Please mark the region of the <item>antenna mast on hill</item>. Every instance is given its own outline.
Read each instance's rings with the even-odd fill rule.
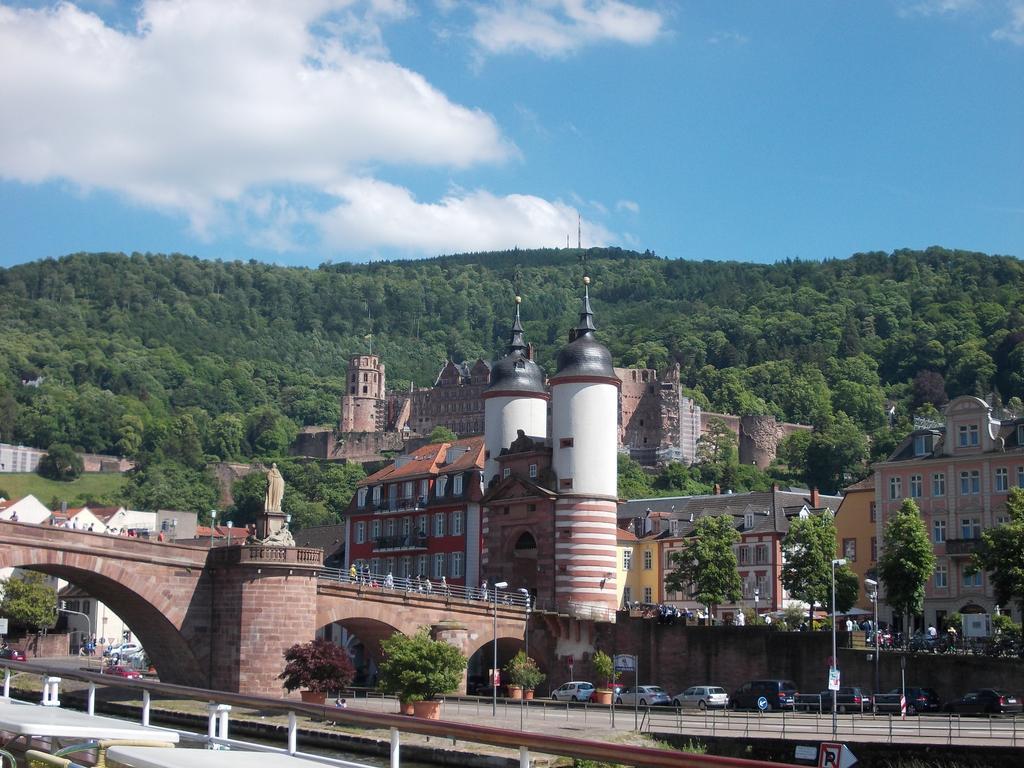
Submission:
[[[369,349],[368,354],[372,355],[372,340],[373,336],[372,329],[372,315],[370,306],[368,301],[367,306],[368,328],[369,332],[365,338],[368,342]]]

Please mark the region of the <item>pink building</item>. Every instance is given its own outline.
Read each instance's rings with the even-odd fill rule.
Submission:
[[[997,604],[987,573],[968,574],[972,554],[979,548],[982,531],[1007,521],[1006,500],[1012,486],[1024,487],[1024,417],[996,418],[990,405],[974,396],[961,396],[950,402],[945,409],[944,422],[931,428],[916,430],[900,444],[888,459],[875,465],[876,540],[881,548],[885,523],[907,497],[913,498],[921,510],[937,559],[936,571],[926,587],[923,623],[941,627],[951,613],[994,613]],[[1020,622],[1017,606],[999,606],[1002,613],[1014,613],[1014,620]],[[900,616],[882,614],[880,619],[900,623]]]

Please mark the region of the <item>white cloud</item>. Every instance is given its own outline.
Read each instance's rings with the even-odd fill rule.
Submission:
[[[630,200],[624,199],[618,201],[615,206],[617,211],[626,211],[633,214],[638,214],[640,209],[639,205],[637,202]]]
[[[654,41],[663,31],[664,19],[660,13],[622,0],[497,0],[496,2],[473,4],[472,9],[477,18],[470,34],[480,48],[489,55],[524,50],[545,57],[566,56],[586,46],[609,41],[632,45],[645,45]]]
[[[743,45],[749,42],[749,37],[741,33],[734,31],[723,31],[715,34],[708,38],[707,42],[712,45],[725,44]]]
[[[974,9],[978,4],[977,0],[915,0],[901,4],[899,10],[900,15],[907,16],[917,15],[922,16],[949,15],[968,10]]]
[[[454,190],[437,203],[423,203],[416,200],[408,190],[379,180],[363,178],[353,179],[329,190],[342,202],[331,211],[317,215],[316,220],[328,243],[345,243],[360,247],[380,246],[437,253],[526,247],[559,246],[568,234],[576,235],[577,210],[571,206],[528,195],[497,196],[484,190]],[[614,236],[599,224],[583,220],[583,241],[590,245],[603,245],[614,241]]]
[[[0,98],[6,117],[0,124],[0,178],[28,183],[65,179],[83,190],[108,189],[135,203],[187,215],[195,232],[209,236],[223,227],[249,222],[252,234],[281,250],[295,247],[288,230],[316,218],[278,196],[260,197],[271,189],[297,190],[310,200],[333,188],[361,191],[374,168],[411,166],[462,169],[483,163],[501,163],[518,155],[490,115],[452,102],[417,73],[386,60],[374,24],[412,13],[405,0],[262,0],[258,2],[211,3],[194,0],[147,0],[141,6],[136,30],[111,28],[100,17],[65,3],[42,11],[0,6]],[[504,206],[516,215],[510,220],[546,227],[543,215],[560,209],[540,199],[490,198],[488,219],[503,220],[498,210]],[[461,201],[446,199],[437,209],[460,212],[459,221],[484,213],[484,192]],[[350,209],[371,210],[376,197],[363,202],[346,198]],[[369,243],[370,223],[357,222],[361,241]],[[422,247],[435,248],[436,236]],[[353,49],[353,36],[365,43]],[[382,232],[382,242],[396,239]]]
[[[1019,46],[1024,46],[1024,2],[1015,2],[1010,4],[1009,8],[1011,17],[1007,24],[992,32],[992,38],[1006,41]]]

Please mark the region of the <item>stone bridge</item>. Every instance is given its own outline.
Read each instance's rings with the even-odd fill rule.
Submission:
[[[311,640],[319,628],[336,621],[359,638],[372,658],[379,654],[379,641],[396,631],[411,634],[422,626],[431,626],[434,636],[457,645],[468,657],[493,640],[494,605],[435,594],[383,590],[321,579],[322,550],[248,545],[205,548],[5,521],[0,521],[0,567],[18,567],[53,575],[76,585],[123,617],[145,648],[163,681],[267,696],[284,693],[276,676],[283,667],[282,651],[293,643]],[[517,647],[523,637],[526,616],[522,606],[497,605],[498,639],[503,648]]]

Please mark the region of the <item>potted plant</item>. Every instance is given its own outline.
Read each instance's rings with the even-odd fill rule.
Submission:
[[[546,677],[540,670],[536,662],[520,650],[506,666],[505,670],[509,675],[510,682],[509,691],[510,697],[514,699],[521,696],[527,699],[532,699],[535,689],[543,682]]]
[[[456,690],[462,681],[466,667],[466,659],[457,648],[445,642],[432,639],[426,626],[411,637],[396,633],[386,640],[381,641],[382,659],[379,669],[378,688],[383,692],[396,695],[402,706],[402,713],[409,714],[407,707],[411,705],[416,716],[439,720],[440,702],[433,700],[436,696]]]
[[[284,681],[283,686],[290,693],[297,689],[301,689],[300,694],[304,702],[324,704],[328,693],[348,687],[356,673],[347,652],[333,643],[320,638],[304,644],[296,644],[285,651],[284,658],[287,663],[279,678]]]
[[[592,701],[598,704],[611,704],[616,680],[616,673],[614,669],[614,663],[611,657],[601,651],[596,651],[591,658],[591,665],[597,680],[604,681],[604,687],[596,688]]]

